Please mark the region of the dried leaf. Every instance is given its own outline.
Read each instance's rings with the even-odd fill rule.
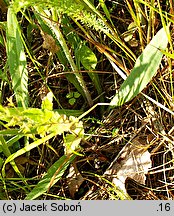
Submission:
[[[24,175],[25,169],[26,162],[27,163],[31,165],[38,165],[37,163],[30,159],[26,157],[20,156],[16,158],[15,161],[16,164],[18,168],[22,175],[23,173]],[[6,177],[9,178],[13,178],[15,176],[15,172],[11,165],[9,164],[7,164],[6,169]]]
[[[6,6],[5,1],[1,0],[0,1],[0,8],[2,13],[7,13],[7,4]]]
[[[84,179],[78,170],[75,164],[72,164],[69,170],[69,173],[67,177],[68,182],[68,186],[71,197],[74,198],[75,193],[77,192],[82,183],[83,183]]]
[[[151,163],[150,154],[147,150],[146,146],[142,145],[145,143],[139,141],[141,140],[137,137],[133,139],[131,143],[127,144],[124,148],[121,154],[118,158],[113,164],[105,173],[106,175],[110,175],[112,178],[112,182],[123,191],[126,193],[125,182],[126,178],[128,177],[133,179],[139,183],[141,184],[145,184],[146,177],[145,174],[147,174],[149,168],[151,168]]]
[[[56,43],[54,38],[50,35],[42,31],[41,30],[41,34],[43,38],[43,40],[44,40],[42,45],[43,47],[43,48],[47,49],[54,54],[55,53],[59,51],[59,48]]]

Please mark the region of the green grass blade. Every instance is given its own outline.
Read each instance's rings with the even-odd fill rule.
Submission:
[[[71,67],[74,74],[75,74],[76,78],[83,90],[83,94],[82,94],[86,99],[88,102],[89,106],[92,106],[93,104],[93,102],[90,93],[87,88],[86,85],[86,84],[81,73],[78,72],[78,69],[74,61],[72,56],[71,55],[65,39],[64,36],[61,31],[58,25],[55,26],[51,20],[50,22],[50,18],[44,17],[47,16],[42,8],[37,7],[37,8],[35,7],[36,10],[40,12],[39,13],[43,15],[43,19],[46,25],[48,25],[52,32],[54,34],[56,39],[61,46],[62,49]],[[56,21],[55,19],[54,21]]]
[[[104,1],[105,0],[99,0],[99,2],[107,18],[110,22],[115,29],[114,23],[112,21],[110,13]]]
[[[151,80],[152,78],[155,74],[158,68],[162,58],[163,54],[160,50],[161,49],[165,49],[167,46],[168,42],[168,38],[166,32],[164,28],[162,28],[153,38],[149,44],[146,47],[143,52],[138,58],[133,69],[130,74],[121,86],[118,92],[115,96],[110,103],[110,105],[116,106],[120,106],[132,99],[134,97],[142,91]]]
[[[12,8],[10,7],[9,7],[7,15],[7,29],[6,33],[7,37],[7,50],[8,62],[9,70],[11,77],[13,91],[14,91],[16,99],[18,106],[22,106],[27,107],[28,105],[28,86],[27,88],[28,82],[28,76],[26,60],[26,56],[25,56],[23,43],[21,33],[16,16]]]
[[[71,162],[75,159],[76,155],[66,156],[64,155],[49,168],[47,173],[43,178],[36,186],[27,196],[25,199],[28,200],[33,200],[37,198],[44,193],[50,189],[50,186],[52,186],[60,179]],[[52,181],[53,178],[53,183]]]
[[[8,140],[6,141],[8,148],[10,147],[17,142],[18,142],[19,139],[23,137],[23,135],[16,135],[14,136]],[[3,152],[3,148],[1,140],[1,138],[0,139],[0,153]],[[4,131],[0,131],[0,135],[2,135],[2,133]],[[2,137],[4,136],[0,136]]]
[[[69,27],[70,23],[70,19],[69,21],[68,18],[63,17],[62,21],[65,26],[63,29],[64,31],[64,36],[65,34],[68,40],[71,44],[71,46],[74,46],[76,43],[78,39],[76,34],[72,32],[72,27]],[[69,72],[71,73],[67,74],[69,73],[65,74],[65,75],[68,81],[73,84],[78,91],[85,97],[83,89],[79,83],[76,77],[73,73]],[[35,15],[43,31],[49,35],[52,35],[50,36],[54,37],[54,35],[50,29],[45,23],[42,19],[40,15],[37,13],[35,13]],[[65,67],[65,71],[67,71],[70,69],[65,65],[68,65],[68,61],[62,49],[60,49],[56,54],[59,60]],[[57,40],[57,42],[60,48],[60,45]],[[72,33],[73,35],[71,38]],[[70,33],[71,30],[71,35]],[[69,28],[69,32],[68,30]],[[79,42],[78,43],[79,45]]]
[[[3,152],[6,157],[10,157],[11,156],[11,152],[10,151],[6,140],[5,140],[3,136],[0,136],[0,147],[2,148]],[[17,175],[23,179],[23,177],[14,160],[11,160],[10,163],[12,167],[17,174]],[[2,175],[5,176],[5,170],[3,170]],[[24,182],[27,186],[27,184],[24,179]]]
[[[5,176],[5,168],[6,164],[12,161],[16,158],[20,156],[25,153],[26,153],[36,147],[50,139],[56,135],[53,133],[50,134],[42,138],[35,141],[29,145],[28,145],[14,153],[9,156],[6,160],[4,164],[2,170],[2,174],[4,178]]]

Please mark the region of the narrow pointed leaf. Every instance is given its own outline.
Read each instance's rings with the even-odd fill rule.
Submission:
[[[13,91],[14,91],[16,99],[18,106],[23,107],[21,106],[27,107],[28,103],[28,87],[27,89],[28,81],[28,75],[26,63],[26,57],[24,52],[24,48],[22,40],[21,32],[19,26],[16,16],[12,8],[10,7],[9,6],[7,17],[7,32],[6,30],[7,38],[7,50],[8,62],[9,70],[11,78]]]
[[[71,162],[75,159],[76,155],[66,156],[64,155],[49,168],[47,173],[39,182],[33,190],[29,193],[25,199],[28,200],[32,200],[37,198],[43,194],[44,193],[60,179]],[[56,176],[55,174],[56,172]]]
[[[118,92],[115,96],[110,103],[110,105],[116,106],[120,106],[127,102],[133,98],[141,92],[151,80],[157,71],[159,67],[163,54],[161,50],[163,50],[167,47],[168,41],[167,35],[165,30],[163,27],[162,29],[158,31],[158,32],[151,41],[146,47],[143,52],[138,58],[133,69],[130,74],[121,86]]]

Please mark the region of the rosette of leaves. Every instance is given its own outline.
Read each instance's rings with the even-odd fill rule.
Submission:
[[[71,92],[67,94],[66,97],[67,98],[70,105],[74,105],[75,104],[77,99],[81,96],[80,93],[76,92]]]

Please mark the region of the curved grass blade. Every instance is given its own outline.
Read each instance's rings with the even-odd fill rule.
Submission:
[[[10,7],[9,6],[7,17],[7,29],[6,33],[7,37],[7,52],[8,60],[9,70],[11,77],[12,85],[15,95],[18,106],[22,107],[27,107],[28,105],[28,86],[27,88],[28,82],[28,75],[26,59],[21,33],[17,19],[15,14],[12,8]]]
[[[8,146],[7,142],[2,135],[1,137],[0,135],[0,146],[3,152],[6,157],[10,157],[11,155],[11,153]],[[13,160],[11,161],[10,162],[10,163],[12,167],[17,174],[22,180],[24,183],[24,184],[28,185],[26,181],[24,179],[17,165],[16,166],[16,162]],[[5,174],[5,169],[3,173],[2,171],[2,174]]]
[[[25,135],[16,135],[17,131],[16,131],[15,135],[10,138],[10,139],[6,141],[8,148],[12,146],[13,146],[13,144],[17,143],[19,139],[20,139]],[[2,136],[1,135],[4,134],[2,135],[6,134],[6,131],[9,136],[9,132],[8,134],[7,130],[3,131],[1,129],[0,134],[1,137],[4,137]],[[3,152],[3,148],[2,143],[0,140],[0,153]],[[9,129],[8,131],[10,131]],[[0,139],[1,140],[1,138]]]
[[[69,51],[69,49],[67,45],[66,41],[63,34],[62,33],[58,25],[55,26],[53,22],[49,20],[51,19],[46,17],[44,12],[41,8],[37,7],[35,7],[36,11],[39,11],[40,14],[43,15],[43,20],[45,23],[50,29],[55,36],[56,39],[60,45],[74,73],[76,77],[76,78],[83,90],[83,94],[82,95],[87,99],[89,106],[92,106],[93,104],[93,102],[90,94],[86,86],[86,84],[81,73],[78,72],[78,69]]]
[[[164,28],[161,28],[146,47],[143,52],[138,58],[133,69],[130,74],[121,86],[118,92],[115,96],[110,103],[110,105],[115,106],[120,106],[127,102],[133,98],[141,92],[151,80],[152,78],[155,74],[160,64],[163,54],[161,50],[164,50],[167,46],[168,42],[168,38],[166,32]]]
[[[26,153],[36,147],[50,139],[55,136],[55,133],[52,133],[42,138],[35,141],[29,145],[28,145],[14,153],[10,155],[9,155],[4,164],[2,170],[2,176],[5,177],[5,168],[6,164],[12,161],[16,158],[20,156],[25,153]]]
[[[47,173],[43,178],[36,186],[27,196],[25,199],[28,200],[33,200],[37,198],[41,195],[47,191],[60,179],[71,162],[75,159],[76,155],[64,156],[66,155],[64,155],[49,168]]]

